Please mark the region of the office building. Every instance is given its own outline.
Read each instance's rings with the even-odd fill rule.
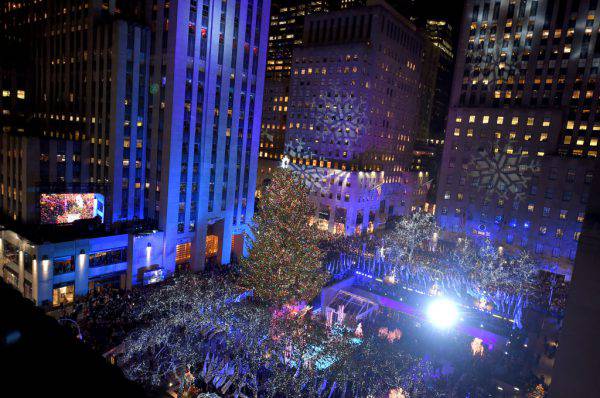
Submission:
[[[32,2],[6,2],[0,12],[3,47],[18,50],[19,57],[3,57],[0,63],[2,132],[0,138],[0,208],[4,221],[0,236],[2,276],[38,303],[69,301],[104,283],[126,286],[158,280],[182,268],[203,269],[206,262],[230,263],[232,250],[240,256],[243,250],[242,233],[253,212],[270,1],[228,2],[185,0],[132,2],[95,0],[74,4],[68,0]]]
[[[598,38],[598,1],[498,1],[468,0],[465,6],[460,35],[438,192],[437,208],[440,222],[446,231],[490,238],[509,248],[524,248],[535,254],[543,268],[570,275],[593,178],[593,165],[597,156],[598,136],[600,132],[598,70],[600,63],[600,50]]]
[[[454,67],[454,51],[452,41],[452,27],[446,20],[438,19],[426,19],[424,28],[422,28],[424,35],[437,51],[434,52],[434,62],[436,66],[435,81],[428,128],[429,133],[427,139],[435,141],[433,143],[443,142],[445,135],[445,129],[447,122],[448,109],[452,85],[452,79]]]
[[[292,62],[293,48],[302,44],[305,18],[310,14],[328,11],[328,0],[320,0],[305,1],[297,0],[280,0],[273,2],[271,10],[270,27],[262,118],[260,145],[260,160],[267,164],[272,160],[281,160],[284,151],[290,83],[290,73]]]
[[[417,122],[416,113],[422,45],[421,37],[414,26],[385,3],[374,1],[365,6],[323,14],[315,14],[306,18],[303,45],[294,50],[287,118],[285,165],[302,175],[318,205],[317,218],[321,226],[333,232],[351,234],[371,231],[384,223],[390,215],[403,213],[402,204],[413,203],[403,198],[410,193],[403,188],[412,158],[412,144]]]

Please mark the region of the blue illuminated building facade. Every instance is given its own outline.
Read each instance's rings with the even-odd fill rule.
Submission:
[[[468,0],[465,4],[439,181],[437,204],[438,219],[447,234],[464,234],[493,239],[508,250],[524,248],[537,257],[544,268],[570,277],[592,184],[600,134],[599,86],[597,82],[600,64],[600,45],[598,34],[600,10],[598,1],[546,1],[542,0],[500,1]]]
[[[79,3],[59,0],[50,2],[15,1],[4,4],[1,9],[3,54],[17,50],[15,58],[1,57],[0,74],[2,132],[0,136],[0,206],[4,224],[0,232],[0,265],[2,276],[39,304],[67,302],[105,284],[123,287],[156,281],[181,269],[202,270],[206,264],[227,264],[243,252],[243,232],[253,213],[270,5],[269,0],[236,1],[188,0],[175,1],[147,0],[142,2],[89,0]]]

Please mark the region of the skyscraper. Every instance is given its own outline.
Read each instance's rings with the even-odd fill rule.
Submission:
[[[431,109],[431,115],[429,123],[429,139],[438,141],[445,139],[445,131],[451,87],[454,64],[454,52],[452,40],[452,28],[447,20],[439,19],[427,19],[425,23],[424,33],[427,38],[437,50],[436,58],[436,72],[434,90]]]
[[[570,273],[589,195],[600,130],[597,83],[600,52],[598,37],[598,1],[568,1],[504,0],[500,1],[468,0],[465,6],[461,29],[437,200],[440,223],[447,230],[492,238],[509,249],[520,247],[527,249],[538,257],[543,267],[566,274]]]
[[[419,73],[422,45],[421,38],[414,26],[385,3],[374,1],[365,6],[323,14],[312,15],[306,18],[303,44],[294,51],[286,133],[286,164],[301,175],[319,206],[317,217],[321,226],[335,232],[350,234],[371,230],[384,222],[389,215],[401,212],[403,196],[408,195],[403,183],[412,158],[412,141],[415,134]]]
[[[169,238],[164,246],[166,263],[191,261],[192,268],[198,270],[204,266],[204,252],[208,246],[208,256],[216,255],[218,263],[229,263],[233,236],[237,236],[235,246],[239,254],[242,248],[242,233],[246,223],[253,216],[255,183],[266,53],[270,2],[261,0],[220,2],[211,0],[191,1],[153,1],[149,12],[152,35],[151,59],[152,63],[149,108],[150,161],[146,164],[149,182],[146,199],[149,217],[158,219],[158,226]]]
[[[266,71],[265,92],[263,104],[263,112],[261,129],[260,152],[261,159],[274,160],[280,160],[283,155],[284,150],[290,83],[290,73],[292,62],[292,55],[294,47],[302,44],[305,17],[314,13],[328,11],[328,0],[314,0],[310,1],[292,0],[279,0],[272,4],[270,24],[270,29]]]
[[[111,163],[119,154],[114,144],[125,140],[125,123],[132,120],[144,120],[148,67],[147,61],[149,29],[136,23],[134,15],[120,16],[100,6],[86,3],[74,6],[58,1],[33,4],[26,2],[8,2],[2,10],[4,54],[2,64],[2,112],[3,124],[2,153],[4,162],[0,176],[3,188],[0,192],[0,206],[5,216],[22,223],[33,224],[40,222],[39,193],[98,192],[106,196],[104,218],[108,224],[118,220],[127,220],[143,216],[143,203],[131,197],[121,197],[120,188],[128,179],[128,173],[134,173],[135,162],[125,171],[116,172]],[[140,125],[139,145],[145,146],[145,129]],[[128,213],[121,214],[121,203],[132,203]],[[137,179],[142,186],[145,182],[142,174]],[[11,57],[11,49],[19,52]],[[111,196],[119,187],[117,197]],[[58,30],[60,23],[66,26]]]
[[[234,249],[239,255],[243,248],[241,234],[253,212],[270,1],[152,0],[133,3],[125,1],[89,1],[78,5],[59,0],[50,2],[7,2],[0,12],[3,45],[19,51],[19,57],[3,57],[0,67],[2,128],[0,139],[0,209],[7,222],[0,235],[3,276],[39,303],[67,301],[100,283],[134,284],[152,282],[181,268],[203,269],[206,259],[227,264]]]

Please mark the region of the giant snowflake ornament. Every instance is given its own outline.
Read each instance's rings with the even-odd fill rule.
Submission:
[[[508,154],[505,147],[503,149],[496,152],[490,149],[480,151],[473,157],[469,166],[470,171],[469,175],[473,178],[477,179],[480,192],[486,195],[496,194],[499,198],[508,199],[512,197],[515,201],[519,201],[523,200],[533,174],[539,169],[539,163],[536,159],[532,159],[528,156],[523,156],[521,149],[515,150],[515,154]]]
[[[329,141],[337,142],[346,140],[350,142],[355,143],[364,127],[364,120],[366,112],[366,104],[364,99],[355,97],[346,98],[338,97],[334,97],[326,106],[319,108],[317,105],[317,120],[322,123],[323,133],[322,140],[326,142]]]

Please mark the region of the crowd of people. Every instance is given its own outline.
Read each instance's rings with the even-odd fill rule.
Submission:
[[[73,303],[61,308],[58,314],[60,319],[74,321],[69,324],[74,333],[80,334],[80,338],[98,353],[103,354],[118,345],[133,326],[132,321],[129,316],[131,307],[142,299],[148,287],[142,287],[130,290],[126,290],[113,287],[104,287],[90,292],[87,296],[76,297]]]
[[[512,346],[500,347],[491,350],[487,348],[483,356],[472,355],[470,351],[471,337],[455,335],[444,337],[443,348],[438,347],[431,350],[433,339],[440,339],[430,329],[412,319],[401,316],[384,320],[379,318],[377,327],[384,323],[401,331],[400,345],[407,351],[428,359],[433,365],[434,382],[439,391],[446,391],[453,395],[457,393],[479,391],[490,387],[489,380],[504,379],[508,376],[512,376],[514,383],[523,386],[533,386],[545,382],[535,378],[527,361],[531,360],[522,348],[522,336],[511,336]],[[108,286],[92,291],[86,297],[76,297],[74,302],[60,309],[60,317],[73,320],[78,326],[77,332],[87,344],[100,354],[104,354],[119,345],[135,325],[131,316],[133,306],[142,302],[150,290],[160,288],[161,283],[137,287],[129,291]],[[562,279],[551,279],[552,276],[542,275],[544,289],[553,291],[552,304],[555,308],[560,308],[566,294],[567,283]],[[348,244],[358,250],[365,245],[367,252],[375,253],[376,242],[356,239]],[[227,267],[214,264],[209,268],[208,273],[216,275],[225,275],[232,270]],[[556,348],[549,344],[546,348],[547,354],[553,354]],[[365,324],[365,331],[370,328]]]

